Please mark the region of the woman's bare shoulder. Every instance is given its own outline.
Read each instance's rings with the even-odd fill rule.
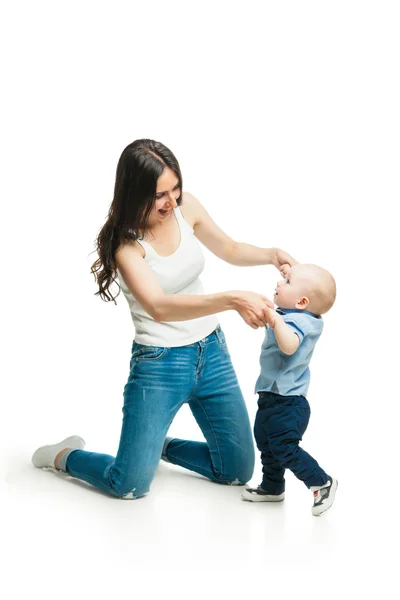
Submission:
[[[199,213],[199,207],[201,210],[201,205],[198,199],[192,194],[188,192],[182,192],[182,203],[180,206],[181,211],[185,219],[191,226],[193,229],[198,219]]]
[[[143,258],[145,257],[145,252],[143,246],[139,242],[135,241],[130,241],[120,245],[115,254],[115,259],[117,264],[122,261],[129,257],[139,256]]]

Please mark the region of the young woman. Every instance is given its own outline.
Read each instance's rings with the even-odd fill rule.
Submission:
[[[116,300],[110,285],[117,283],[128,301],[136,333],[132,349],[129,377],[124,389],[123,419],[121,436],[117,456],[84,451],[84,440],[78,436],[72,436],[57,444],[40,447],[31,460],[36,467],[56,468],[106,491],[116,497],[137,498],[147,493],[161,458],[201,474],[215,482],[242,485],[252,477],[254,463],[254,451],[251,429],[245,404],[216,313],[235,309],[248,325],[256,329],[266,324],[265,306],[274,306],[266,297],[249,291],[229,291],[205,296],[199,277],[204,267],[204,257],[198,240],[221,259],[238,266],[273,264],[278,268],[285,264],[293,265],[296,261],[282,250],[260,248],[234,241],[218,227],[195,197],[182,191],[182,175],[176,158],[163,144],[150,140],[137,140],[123,150],[117,168],[114,198],[107,219],[97,238],[98,260],[91,266],[99,287],[98,295],[105,301]],[[188,404],[205,437],[205,443],[165,437],[173,419],[184,402]]]

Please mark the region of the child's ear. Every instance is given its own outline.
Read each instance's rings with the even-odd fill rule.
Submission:
[[[307,308],[310,302],[308,297],[302,297],[296,304],[296,308],[300,309],[304,309],[303,310]]]

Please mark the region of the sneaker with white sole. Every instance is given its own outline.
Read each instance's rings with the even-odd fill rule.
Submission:
[[[312,509],[312,514],[315,516],[320,516],[324,512],[330,508],[333,503],[338,484],[338,481],[332,478],[333,477],[328,477],[327,483],[322,486],[311,486],[310,488],[313,493],[314,503]]]
[[[285,497],[285,493],[277,494],[270,494],[263,490],[261,486],[256,487],[258,488],[245,488],[242,494],[242,499],[252,502],[278,502],[283,501]]]
[[[32,462],[35,467],[40,468],[47,468],[54,469],[56,468],[54,462],[56,457],[62,450],[67,448],[72,449],[84,449],[85,445],[85,441],[79,436],[71,436],[56,444],[39,447],[32,456]]]

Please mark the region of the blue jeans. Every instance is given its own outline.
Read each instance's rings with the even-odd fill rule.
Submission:
[[[81,450],[73,450],[66,454],[65,469],[70,475],[85,481],[117,497],[136,498],[144,495],[148,492],[159,462],[167,432],[176,413],[187,402],[207,442],[190,441],[174,438],[166,447],[166,457],[170,462],[200,474],[216,482],[230,484],[245,484],[252,476],[254,465],[254,451],[251,428],[247,411],[220,325],[214,332],[199,342],[179,347],[164,347],[146,346],[133,342],[129,377],[124,389],[123,420],[119,449],[115,458],[109,455]]]
[[[254,430],[257,446],[261,453],[261,459],[263,466],[263,479],[261,488],[270,494],[281,494],[285,489],[285,482],[284,475],[285,469],[290,469],[298,479],[302,480],[307,487],[324,485],[328,480],[328,476],[313,457],[298,446],[308,425],[310,414],[310,405],[304,396],[283,396],[270,392],[260,392],[258,404],[259,408],[256,415]]]

